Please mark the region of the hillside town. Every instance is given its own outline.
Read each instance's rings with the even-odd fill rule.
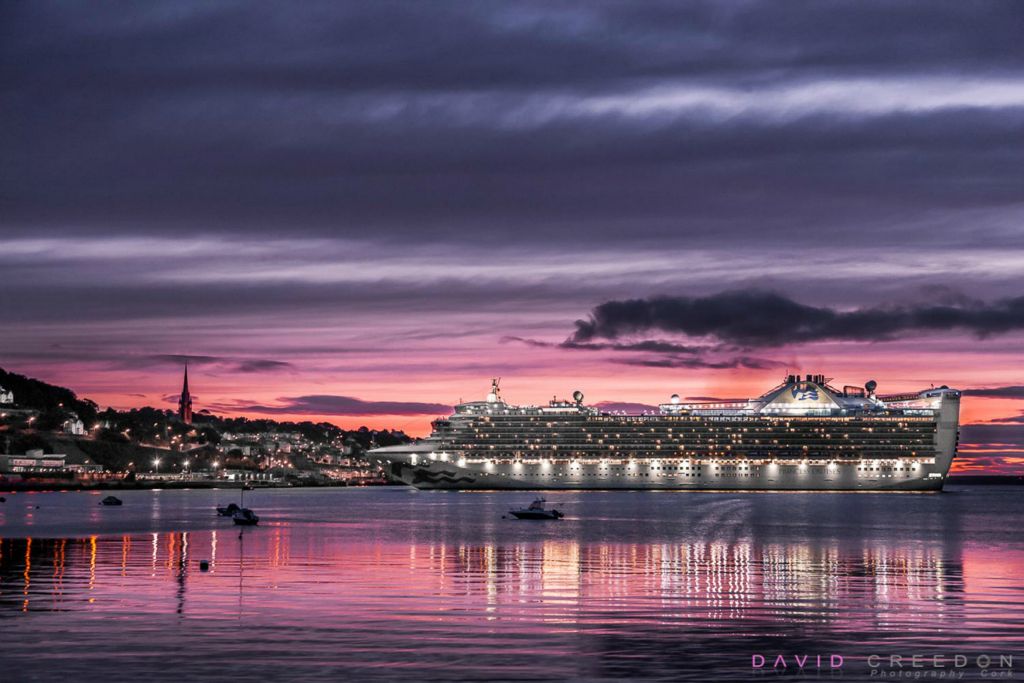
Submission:
[[[186,367],[176,410],[145,407],[127,410],[101,409],[94,402],[77,397],[72,391],[0,369],[0,487],[9,488],[208,486],[378,485],[387,483],[381,472],[369,465],[363,454],[370,448],[410,441],[404,432],[363,428],[346,430],[328,422],[292,422],[219,416],[207,410],[194,410]]]

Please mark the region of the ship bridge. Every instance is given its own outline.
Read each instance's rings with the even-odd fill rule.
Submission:
[[[583,393],[575,390],[572,401],[555,397],[545,406],[518,406],[507,403],[500,395],[500,378],[494,378],[492,384],[491,389],[485,400],[479,401],[460,402],[455,407],[455,414],[449,419],[456,419],[460,416],[517,415],[600,415],[600,410],[583,404],[584,397]]]

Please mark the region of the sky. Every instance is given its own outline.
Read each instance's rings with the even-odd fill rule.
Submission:
[[[105,406],[171,405],[187,360],[196,410],[402,429],[420,435],[457,400],[482,398],[495,376],[509,401],[534,404],[582,390],[588,403],[658,404],[671,395],[721,397],[759,395],[789,372],[824,373],[841,385],[876,380],[882,393],[946,384],[965,390],[960,471],[1024,473],[1024,6],[1016,2],[699,2],[245,3],[206,1],[145,3],[2,3],[0,10],[0,367],[70,387]]]

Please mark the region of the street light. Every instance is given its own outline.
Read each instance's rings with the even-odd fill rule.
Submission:
[[[153,460],[153,464],[156,472],[159,472],[160,458],[154,458]]]

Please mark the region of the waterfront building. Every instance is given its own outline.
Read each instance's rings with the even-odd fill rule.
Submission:
[[[67,456],[63,454],[44,454],[41,449],[33,449],[24,454],[12,455],[0,455],[0,472],[9,473],[42,472],[55,472],[64,470]]]
[[[58,474],[80,476],[93,476],[104,472],[103,467],[88,460],[83,463],[67,463],[67,454],[45,454],[42,449],[32,449],[23,454],[0,455],[0,474],[7,475],[47,475]]]

